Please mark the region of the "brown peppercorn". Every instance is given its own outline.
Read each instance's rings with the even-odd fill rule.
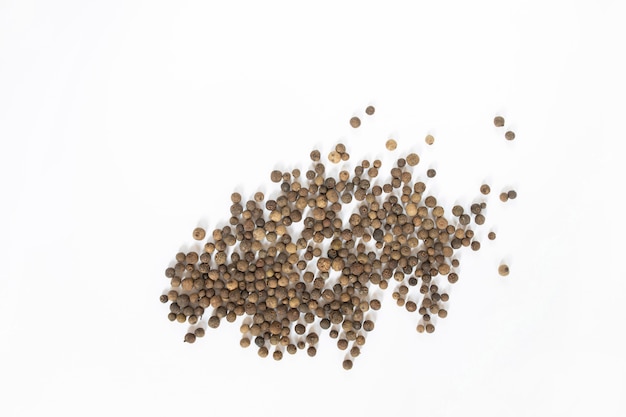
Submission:
[[[343,369],[348,370],[352,369],[353,366],[353,362],[349,359],[347,359],[342,362]]]
[[[254,200],[257,202],[262,202],[264,199],[264,194],[261,192],[256,192],[254,195]]]
[[[160,297],[160,302],[162,303],[166,303],[170,300],[169,299],[168,295],[164,294],[163,293]]]
[[[277,183],[282,181],[282,172],[278,170],[273,170],[271,173],[270,178],[272,182]]]
[[[196,329],[195,330],[194,332],[195,336],[199,338],[204,337],[205,333],[205,329],[200,327]]]
[[[445,293],[442,293],[440,297],[441,297],[441,301],[446,302],[449,300],[449,294]]]
[[[427,172],[427,177],[432,178],[436,176],[436,170],[434,169],[428,169]]]
[[[515,133],[512,131],[507,131],[505,134],[505,139],[510,141],[515,139]]]
[[[417,329],[416,327],[417,332],[422,333],[424,332],[425,328],[423,324],[418,324]]]
[[[517,196],[517,192],[513,190],[509,190],[511,191],[508,191],[507,195],[509,199],[515,199]]]
[[[375,107],[374,107],[370,105],[366,107],[365,112],[368,115],[373,115],[375,112]]]
[[[317,351],[317,349],[313,346],[309,346],[307,350],[307,352],[308,356],[313,357],[316,355]]]
[[[387,140],[385,145],[387,150],[393,151],[394,150],[397,148],[397,143],[394,139],[390,139],[388,140]]]
[[[411,153],[406,157],[406,161],[409,166],[416,166],[420,161],[420,160],[419,156],[415,153]]]
[[[273,359],[277,361],[279,361],[283,358],[283,354],[282,351],[278,350],[275,350],[273,353]]]
[[[435,327],[434,325],[429,323],[429,324],[426,325],[426,332],[429,333],[433,333],[435,331]]]
[[[321,156],[320,151],[318,150],[312,150],[310,154],[310,158],[313,162],[317,162],[320,160]]]
[[[267,347],[263,346],[259,348],[257,353],[261,358],[265,358],[269,355],[269,351]]]
[[[195,240],[202,240],[205,238],[206,234],[206,230],[200,227],[198,227],[194,229],[192,235]]]
[[[240,345],[242,348],[246,348],[250,346],[251,342],[249,338],[247,337],[243,337],[240,341]]]
[[[350,123],[351,127],[356,128],[358,128],[361,124],[361,122],[359,118],[355,116],[350,119]]]
[[[488,239],[490,240],[494,240],[496,237],[495,231],[494,233],[493,231],[488,233]]]
[[[187,333],[184,338],[184,342],[189,343],[194,343],[196,340],[196,335],[193,333]]]
[[[503,117],[501,116],[496,116],[493,121],[495,126],[498,127],[503,127],[505,123],[505,121]]]
[[[509,198],[508,193],[502,192],[499,196],[500,201],[504,202],[508,201]]]
[[[439,309],[437,315],[441,318],[446,318],[447,316],[447,311],[444,309]]]
[[[487,184],[482,184],[480,188],[480,192],[484,195],[485,195],[489,194],[491,190],[489,185]]]
[[[501,276],[505,276],[509,275],[509,269],[508,265],[503,264],[498,267],[498,272]]]
[[[211,316],[208,321],[208,326],[211,328],[215,328],[219,327],[220,323],[220,318],[216,316]]]
[[[360,348],[357,346],[353,346],[350,350],[350,355],[354,358],[358,357],[360,354]]]

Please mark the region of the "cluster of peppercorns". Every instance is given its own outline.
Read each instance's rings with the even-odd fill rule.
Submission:
[[[192,325],[183,341],[190,343],[205,335],[205,326],[216,329],[224,320],[231,323],[241,316],[246,317],[240,327],[242,347],[256,346],[259,356],[281,360],[285,352],[292,354],[304,349],[309,356],[315,356],[321,332],[327,331],[339,349],[350,352],[342,364],[345,369],[350,369],[366,341],[366,335],[374,329],[374,322],[367,312],[381,309],[381,301],[370,296],[372,287],[393,289],[392,297],[397,305],[419,315],[417,332],[433,333],[437,321],[447,317],[448,294],[440,289],[441,280],[453,284],[458,281],[459,260],[453,255],[465,246],[475,251],[481,249],[471,225],[484,225],[486,202],[472,204],[468,210],[457,204],[448,213],[429,192],[420,174],[413,171],[421,159],[415,152],[397,160],[382,185],[372,185],[382,165],[380,160],[360,162],[352,174],[345,170],[340,171],[337,178],[327,174],[319,150],[310,153],[312,165],[302,176],[298,168],[288,172],[272,171],[270,181],[281,184],[276,199],[266,199],[260,191],[245,203],[239,193],[232,193],[229,225],[214,230],[208,240],[204,228],[195,228],[193,238],[204,243],[204,252],[177,253],[175,266],[165,269],[172,288],[160,297],[163,303],[170,303],[169,320]],[[344,145],[339,143],[328,157],[333,164],[349,158]],[[484,183],[479,189],[484,196],[491,191]],[[387,141],[387,149],[395,149],[395,143]],[[425,141],[431,145],[434,140],[429,134]],[[355,128],[361,125],[353,120],[349,123]],[[489,232],[488,239],[495,239],[495,233]],[[429,172],[426,178],[432,178],[437,173]],[[373,114],[373,108],[368,107],[366,114]],[[346,208],[351,212],[345,221]]]

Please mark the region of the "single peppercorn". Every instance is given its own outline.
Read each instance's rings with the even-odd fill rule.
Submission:
[[[349,359],[347,359],[342,362],[343,369],[348,370],[352,369],[353,366],[353,362]]]
[[[385,145],[387,150],[393,151],[394,150],[397,148],[397,142],[393,139],[388,139]]]
[[[365,112],[368,115],[373,115],[375,112],[375,107],[370,105],[366,107]]]
[[[505,121],[503,117],[501,116],[496,116],[493,122],[496,127],[503,127],[505,123]]]
[[[184,342],[189,343],[194,343],[196,340],[196,335],[193,333],[187,333],[184,338]]]
[[[270,178],[272,182],[277,183],[281,181],[282,181],[282,172],[278,170],[273,170],[270,175]]]
[[[359,118],[355,116],[350,119],[350,123],[351,127],[356,128],[358,128],[361,124],[361,122]]]
[[[484,195],[485,195],[489,194],[491,190],[489,185],[487,184],[482,184],[480,188],[480,192]]]
[[[493,231],[488,233],[488,239],[490,240],[494,240],[496,237],[495,231],[494,233]]]
[[[498,267],[498,273],[502,276],[508,276],[510,271],[508,265],[503,264]]]
[[[515,133],[512,131],[507,131],[505,134],[505,139],[509,141],[511,141],[515,139]]]
[[[425,141],[428,145],[432,145],[433,144],[435,140],[433,136],[429,134],[425,137]]]
[[[406,163],[410,166],[416,166],[420,161],[420,157],[415,153],[410,153],[406,158]]]
[[[508,201],[509,198],[508,193],[502,192],[499,196],[500,201],[504,202]]]
[[[198,227],[194,229],[192,235],[195,240],[202,240],[205,238],[206,234],[206,230],[200,227]]]
[[[509,190],[511,191],[508,191],[507,195],[509,199],[515,199],[517,196],[517,192],[513,190]]]
[[[434,169],[428,169],[427,172],[427,177],[432,178],[436,176],[436,170]]]

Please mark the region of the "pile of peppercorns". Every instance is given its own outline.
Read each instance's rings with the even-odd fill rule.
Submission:
[[[290,355],[304,349],[309,356],[315,356],[321,332],[327,331],[340,350],[349,352],[342,365],[346,369],[351,369],[366,341],[366,334],[374,329],[374,322],[367,312],[381,309],[381,301],[371,296],[372,286],[384,290],[391,286],[393,299],[398,306],[419,315],[417,332],[433,333],[438,320],[446,318],[449,295],[440,289],[442,280],[454,285],[459,279],[456,251],[465,248],[478,251],[481,245],[471,225],[482,226],[485,222],[486,202],[472,204],[468,209],[456,204],[448,213],[438,202],[436,196],[429,194],[421,173],[413,171],[421,159],[415,152],[397,160],[382,185],[372,185],[382,166],[381,160],[363,160],[351,173],[342,169],[336,178],[327,174],[319,150],[310,153],[312,165],[302,176],[298,168],[288,172],[272,171],[270,181],[280,184],[277,198],[267,200],[260,191],[245,202],[239,193],[232,193],[229,225],[214,230],[208,239],[203,228],[195,228],[193,238],[204,243],[204,252],[177,253],[175,266],[165,269],[171,287],[159,300],[169,304],[168,320],[191,325],[183,340],[190,344],[205,335],[205,327],[216,328],[224,321],[231,323],[243,315],[241,347],[256,346],[259,356],[282,360],[285,351]],[[343,144],[338,144],[327,158],[334,164],[350,158]],[[396,148],[396,141],[390,138],[385,145],[390,151]],[[490,187],[485,183],[479,187],[482,194],[489,195]],[[362,122],[354,116],[349,123],[357,129]],[[505,121],[498,115],[493,123],[500,128]],[[500,275],[508,275],[507,265],[500,265]],[[431,146],[434,138],[429,134],[424,141]],[[425,178],[435,177],[435,170],[429,170]],[[366,114],[373,115],[374,107],[366,108]],[[508,191],[507,198],[515,198],[516,192]],[[495,232],[489,232],[488,239],[495,240]],[[345,216],[346,205],[354,212]]]

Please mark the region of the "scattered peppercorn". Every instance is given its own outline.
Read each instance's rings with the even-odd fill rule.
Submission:
[[[446,318],[449,294],[440,292],[442,283],[454,284],[459,281],[457,251],[467,247],[474,251],[482,249],[475,233],[469,226],[472,220],[478,227],[485,223],[485,201],[464,207],[458,204],[448,210],[430,191],[427,195],[425,179],[421,174],[408,169],[419,164],[420,158],[415,152],[399,157],[386,178],[381,168],[382,161],[365,159],[353,171],[343,170],[336,176],[323,164],[318,149],[310,152],[311,166],[301,172],[297,167],[286,171],[272,170],[270,180],[277,184],[277,195],[266,201],[260,190],[247,200],[238,192],[231,193],[230,218],[225,226],[214,230],[200,252],[177,253],[173,264],[164,271],[172,288],[160,297],[160,302],[169,304],[168,321],[190,324],[191,328],[184,336],[184,342],[191,343],[205,336],[205,328],[217,329],[224,318],[230,324],[242,316],[246,317],[240,327],[240,347],[249,347],[254,341],[259,357],[267,357],[271,347],[274,360],[282,360],[285,351],[292,355],[303,349],[310,356],[316,356],[321,332],[328,331],[340,350],[348,350],[351,358],[359,356],[367,334],[376,328],[370,310],[381,310],[381,301],[373,296],[376,291],[393,287],[392,299],[409,313],[419,314],[418,333],[434,333],[435,317]],[[327,156],[333,164],[350,160],[345,145],[339,142]],[[198,226],[192,233],[194,240],[204,240],[208,232]],[[501,201],[517,198],[515,190],[500,193]],[[390,138],[385,145],[389,151],[397,150],[397,142]],[[509,275],[508,265],[500,265],[498,270],[501,276]],[[351,127],[357,128],[362,123],[357,116],[350,119]],[[479,191],[484,195],[490,194],[490,185],[482,184]],[[345,215],[346,204],[355,204],[355,212]],[[499,116],[494,119],[495,126],[504,126],[504,119]],[[436,177],[435,169],[427,169],[426,178]],[[434,136],[428,134],[425,140],[428,145],[434,144]],[[343,362],[344,369],[352,369],[352,359]],[[374,115],[374,108],[370,105],[364,110],[367,115]],[[488,239],[495,240],[495,232],[489,232]],[[328,249],[321,250],[328,241]]]

